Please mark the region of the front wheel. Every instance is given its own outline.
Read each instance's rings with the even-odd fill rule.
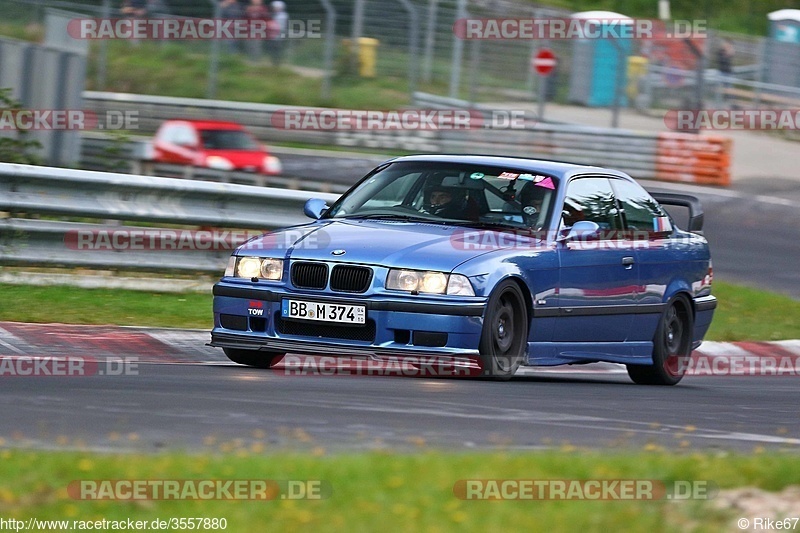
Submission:
[[[483,376],[499,380],[508,380],[514,375],[527,351],[528,322],[526,305],[520,287],[514,282],[509,280],[502,283],[494,290],[487,304],[479,348]]]
[[[238,364],[259,368],[267,369],[273,367],[282,359],[285,354],[281,353],[229,348],[223,348],[223,351],[230,360]]]
[[[636,384],[657,385],[674,385],[680,382],[685,373],[691,353],[693,323],[691,310],[687,302],[681,298],[673,301],[662,315],[653,340],[653,365],[627,365],[627,370],[630,377]]]

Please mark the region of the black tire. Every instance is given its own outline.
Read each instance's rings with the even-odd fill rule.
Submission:
[[[687,301],[680,297],[672,301],[661,317],[653,341],[653,365],[627,365],[627,370],[630,377],[635,383],[645,385],[674,385],[681,381],[685,373],[691,353],[693,330],[693,314]]]
[[[239,349],[229,348],[223,348],[223,351],[230,360],[238,364],[259,368],[267,369],[273,367],[283,358],[285,354],[281,353]]]
[[[524,297],[519,287],[515,282],[507,280],[495,288],[487,303],[479,349],[482,376],[498,380],[508,380],[514,375],[527,351],[528,315]]]

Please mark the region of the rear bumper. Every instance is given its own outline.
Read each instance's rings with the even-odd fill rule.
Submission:
[[[714,312],[717,306],[717,298],[712,295],[693,298],[693,303],[695,312],[693,338],[693,350],[699,347],[711,324]]]

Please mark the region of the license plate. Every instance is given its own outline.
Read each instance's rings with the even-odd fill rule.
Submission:
[[[365,324],[366,307],[362,305],[353,305],[316,302],[297,300],[282,299],[282,317],[292,319],[309,320],[350,324]]]

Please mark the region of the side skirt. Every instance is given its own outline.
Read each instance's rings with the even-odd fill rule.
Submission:
[[[653,345],[651,341],[645,342],[599,343],[563,343],[541,342],[528,342],[528,359],[526,365],[531,366],[554,366],[568,364],[595,362],[607,362],[627,364],[652,364],[652,355]]]

